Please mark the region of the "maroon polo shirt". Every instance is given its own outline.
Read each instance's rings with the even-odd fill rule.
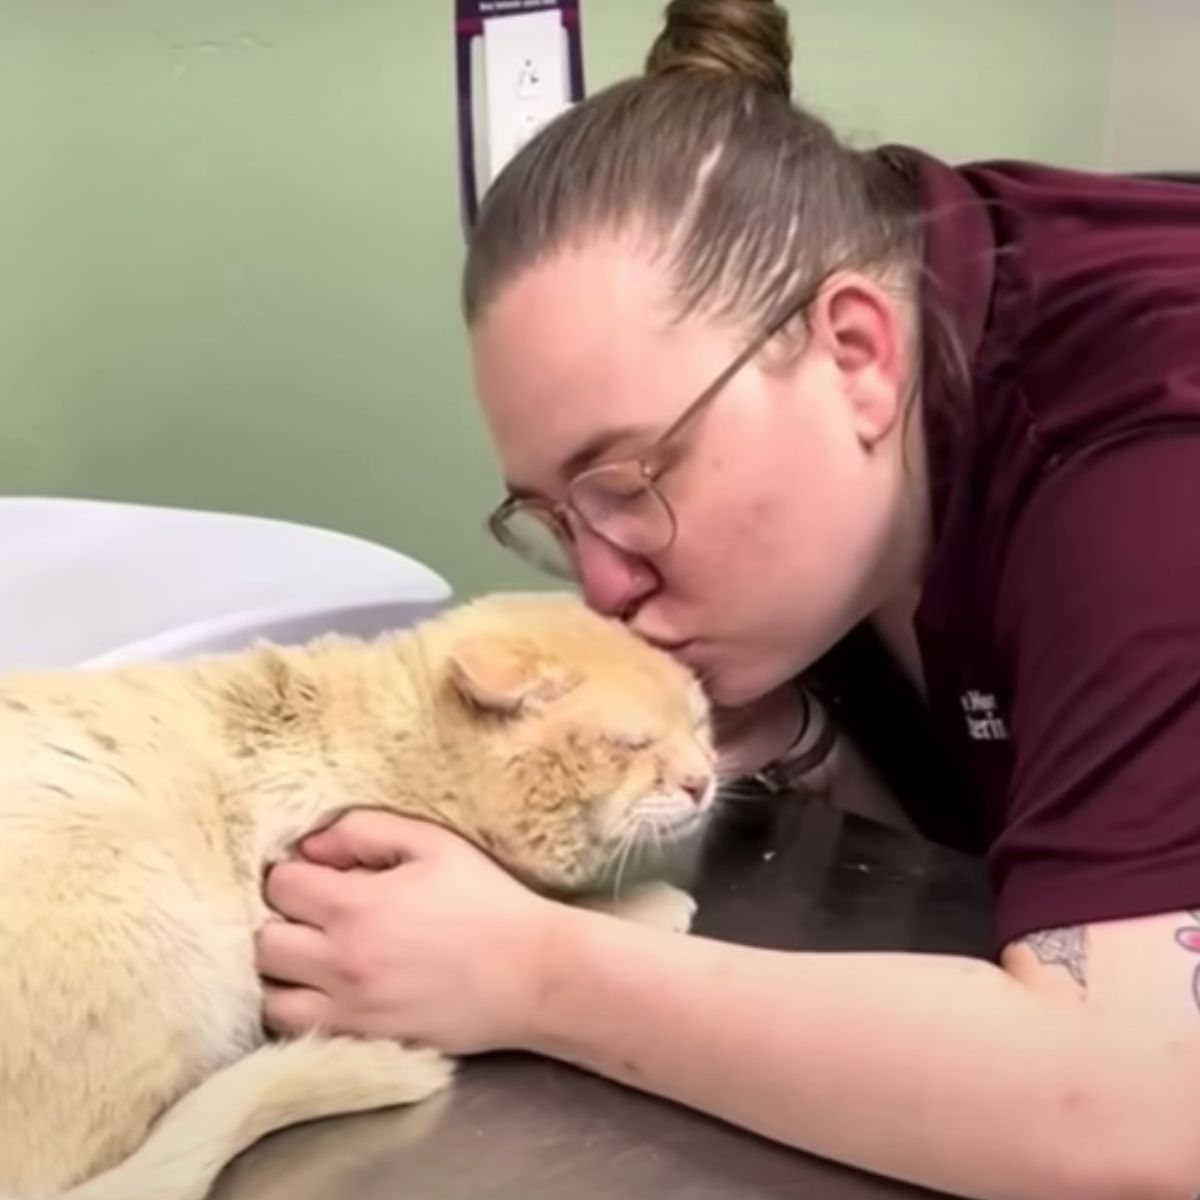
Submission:
[[[933,718],[966,764],[985,812],[991,876],[997,900],[996,947],[1037,929],[1200,907],[1200,185],[1148,182],[1002,162],[952,168],[917,154],[926,213],[928,294],[949,316],[971,369],[969,387],[956,398],[941,365],[930,365],[925,386],[936,541],[916,623]]]

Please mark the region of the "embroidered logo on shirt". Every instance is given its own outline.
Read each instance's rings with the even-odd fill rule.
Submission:
[[[999,707],[995,695],[971,689],[961,695],[960,702],[964,713],[969,738],[978,741],[1006,741],[1010,737],[1004,720],[999,714]]]

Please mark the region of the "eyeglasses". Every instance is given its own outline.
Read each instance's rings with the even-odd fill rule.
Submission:
[[[652,557],[671,547],[677,532],[677,518],[659,485],[666,473],[680,461],[678,439],[728,383],[761,349],[812,301],[807,292],[801,299],[787,305],[712,381],[641,455],[585,469],[570,480],[561,503],[538,497],[510,496],[488,518],[489,533],[503,546],[540,571],[571,581],[577,577],[575,546],[577,525],[625,553],[639,557]]]

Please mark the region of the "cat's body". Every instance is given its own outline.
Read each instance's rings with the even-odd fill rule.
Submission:
[[[375,807],[429,818],[467,836],[524,879],[552,893],[594,890],[640,828],[668,838],[695,832],[712,797],[712,765],[703,700],[687,672],[622,629],[561,597],[494,597],[371,645],[334,639],[297,649],[266,649],[201,662],[0,678],[0,1194],[39,1197],[67,1192],[72,1200],[200,1200],[225,1160],[265,1133],[294,1121],[422,1099],[448,1081],[450,1065],[436,1055],[387,1043],[332,1039],[266,1044],[252,938],[268,914],[261,895],[264,867],[286,856],[299,838],[352,808]]]

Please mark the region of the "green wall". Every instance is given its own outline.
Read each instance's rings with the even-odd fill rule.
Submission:
[[[530,581],[487,544],[480,523],[498,485],[470,395],[456,300],[462,251],[455,171],[449,0],[0,0],[0,487],[4,492],[85,495],[251,511],[332,526],[397,545],[443,571],[462,594]],[[793,0],[798,94],[859,140],[908,139],[951,157],[1021,155],[1083,165],[1100,162],[1111,18],[1110,0]],[[658,0],[582,0],[589,89],[636,69],[658,23]]]

